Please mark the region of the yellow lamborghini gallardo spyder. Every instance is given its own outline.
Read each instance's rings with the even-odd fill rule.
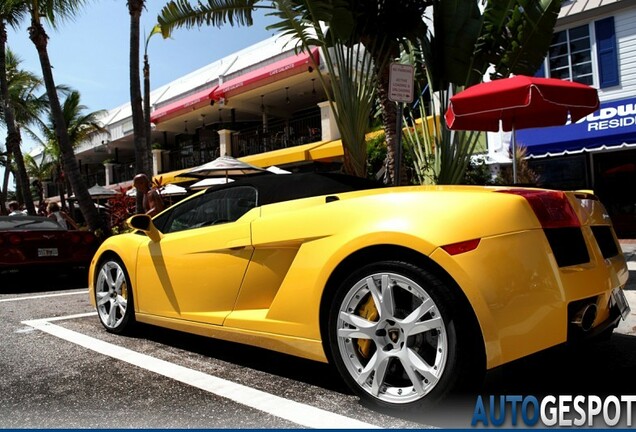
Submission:
[[[628,279],[628,271],[609,217],[602,204],[590,193],[511,187],[447,186],[378,187],[374,182],[337,174],[305,173],[248,177],[195,194],[152,218],[136,214],[128,221],[134,232],[108,238],[93,257],[89,278],[91,300],[106,331],[122,334],[137,322],[253,345],[335,365],[348,385],[362,398],[386,408],[412,409],[437,401],[484,376],[484,371],[556,345],[583,338],[608,336],[630,309],[622,290]]]

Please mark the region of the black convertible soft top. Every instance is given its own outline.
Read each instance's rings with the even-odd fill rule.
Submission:
[[[337,173],[324,173],[308,172],[306,173],[282,174],[262,174],[243,177],[231,183],[209,188],[206,193],[223,189],[241,186],[253,186],[258,192],[258,206],[314,196],[328,195],[360,190],[374,189],[384,187],[382,183],[368,179]]]

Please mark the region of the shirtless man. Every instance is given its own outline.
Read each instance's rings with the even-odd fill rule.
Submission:
[[[143,193],[143,206],[146,214],[150,216],[156,215],[164,209],[164,204],[161,198],[155,189],[152,189],[150,181],[146,175],[142,173],[135,176],[133,182],[133,184],[138,193]]]

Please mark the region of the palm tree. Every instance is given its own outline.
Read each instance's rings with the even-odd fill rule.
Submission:
[[[53,27],[57,24],[57,20],[74,17],[87,0],[4,0],[10,3],[25,3],[29,9],[31,21],[28,30],[30,38],[38,53],[47,94],[49,99],[50,109],[54,120],[55,130],[64,168],[76,197],[81,211],[90,229],[97,232],[106,233],[108,228],[105,222],[100,216],[92,200],[79,168],[68,133],[57,91],[47,48],[48,42],[48,36],[42,24],[44,19]]]
[[[534,75],[547,53],[562,0],[545,0],[538,2],[531,0],[487,1],[483,14],[474,1],[466,0],[455,2],[436,0],[433,5],[434,31],[422,36],[410,51],[417,70],[424,71],[422,84],[436,93],[436,98],[432,98],[430,110],[422,100],[418,106],[421,118],[446,111],[451,96],[464,88],[482,81],[488,68],[492,66],[494,71],[491,78],[495,79],[517,74]],[[413,151],[416,172],[421,181],[432,181],[439,184],[456,184],[462,180],[479,135],[473,131],[450,131],[438,123],[425,121],[420,124],[421,134],[408,133],[406,137]]]
[[[151,150],[150,141],[146,139],[147,130],[142,102],[142,97],[140,81],[140,18],[145,4],[145,0],[128,0],[127,4],[130,16],[130,58],[129,62],[130,80],[130,91],[132,114],[132,118],[134,133],[134,145],[136,160],[136,172],[145,174],[151,177]],[[143,195],[139,194],[136,199],[137,212],[143,213]]]
[[[53,163],[47,156],[47,152],[42,152],[39,164],[36,158],[29,154],[25,154],[24,158],[27,171],[33,183],[37,189],[38,197],[41,205],[44,200],[44,192],[43,185],[45,181],[51,177],[53,167]]]
[[[339,13],[350,14],[350,21],[364,24],[353,27],[355,33],[352,37],[355,41],[359,41],[368,49],[373,60],[374,69],[377,79],[377,95],[384,127],[387,147],[385,180],[387,184],[399,184],[404,180],[396,178],[397,172],[398,144],[397,139],[398,115],[397,104],[389,99],[390,73],[390,65],[392,61],[396,61],[400,55],[401,47],[404,43],[417,41],[420,36],[426,33],[427,27],[423,19],[425,10],[433,4],[433,0],[402,0],[398,2],[385,0],[359,1],[349,0],[345,11]],[[341,19],[333,22],[330,26],[341,25],[345,22]]]
[[[148,47],[150,39],[153,35],[161,33],[161,29],[158,24],[153,27],[150,33],[146,38],[144,48],[143,65],[144,63],[143,70],[144,91],[143,98],[144,124],[146,143],[147,148],[151,151],[152,147],[151,138],[151,122],[150,115],[151,117],[150,106],[150,65],[148,55]],[[150,171],[150,159],[148,163],[148,171]]]
[[[109,133],[99,122],[99,118],[104,114],[103,110],[85,113],[87,107],[81,104],[79,92],[71,90],[67,95],[62,105],[63,118],[70,144],[73,149],[86,140],[94,133]],[[64,155],[60,147],[53,113],[49,111],[47,121],[39,124],[43,139],[39,139],[33,130],[29,129],[30,134],[40,142],[44,150],[43,160],[48,164],[49,172],[59,187],[61,207],[66,208],[65,196],[66,186],[69,177],[65,170],[66,167],[63,162]]]
[[[27,12],[25,5],[20,3],[8,2],[0,3],[0,97],[3,102],[3,116],[7,129],[7,137],[6,141],[7,155],[7,163],[12,155],[16,163],[17,169],[16,182],[19,189],[22,193],[23,199],[27,210],[29,214],[35,214],[35,209],[29,186],[29,182],[24,163],[20,147],[21,141],[20,131],[16,123],[15,115],[9,92],[9,78],[7,72],[7,64],[6,51],[7,37],[6,26],[9,25],[15,28]],[[3,192],[6,195],[6,185]]]
[[[207,4],[200,2],[194,7],[186,0],[173,0],[164,7],[158,19],[164,37],[168,37],[174,28],[200,26],[205,24],[219,26],[225,23],[251,26],[253,23],[252,14],[255,9],[267,9],[281,21],[269,27],[291,35],[299,45],[298,49],[308,52],[312,48],[317,46],[323,49],[323,56],[331,79],[327,79],[317,67],[313,64],[333,110],[342,138],[344,154],[344,168],[346,172],[360,176],[366,176],[366,145],[364,137],[367,130],[375,92],[375,77],[371,69],[373,63],[368,51],[352,36],[356,34],[349,29],[344,31],[325,31],[322,22],[335,22],[347,14],[342,2],[335,2],[315,0],[307,1],[209,0]],[[354,27],[354,21],[348,20],[345,25]]]
[[[38,94],[42,85],[42,81],[39,77],[32,73],[21,69],[20,66],[22,60],[7,47],[5,59],[9,99],[12,109],[17,132],[20,137],[21,132],[24,128],[37,123],[40,121],[40,117],[48,106],[48,100],[45,94]],[[6,170],[4,175],[2,202],[6,202],[6,193],[8,185],[9,175],[9,170]],[[21,182],[20,195],[30,194],[31,196],[28,179]],[[16,160],[16,164],[9,164],[10,168],[15,166],[14,172],[19,173],[20,169],[18,165],[22,155],[21,151]],[[14,175],[16,179],[20,177],[19,175]],[[3,120],[7,120],[0,115]]]

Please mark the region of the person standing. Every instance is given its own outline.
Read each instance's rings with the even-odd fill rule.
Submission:
[[[25,214],[21,209],[20,211],[20,206],[18,202],[16,201],[12,201],[8,203],[9,211],[9,216],[23,215]]]
[[[133,185],[137,191],[137,193],[143,194],[143,207],[146,215],[154,216],[162,211],[165,207],[162,199],[158,192],[152,187],[149,178],[143,173],[135,176],[133,180]]]
[[[47,211],[48,215],[47,217],[57,222],[59,225],[68,230],[73,229],[77,230],[78,226],[75,222],[70,216],[60,209],[59,205],[55,202],[50,202],[47,207]]]

